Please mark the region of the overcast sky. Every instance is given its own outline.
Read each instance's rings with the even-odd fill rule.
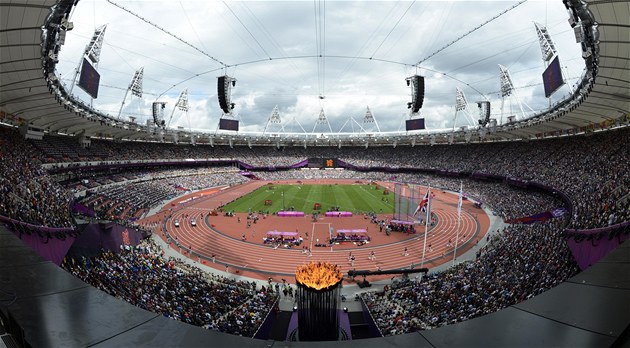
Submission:
[[[568,16],[561,0],[540,1],[529,0],[435,54],[439,49],[516,4],[512,1],[239,1],[113,1],[182,39],[184,43],[108,2],[81,0],[72,14],[73,30],[68,32],[57,69],[68,87],[95,28],[107,24],[98,70],[101,75],[99,97],[93,101],[94,108],[116,116],[135,71],[144,66],[143,98],[127,96],[121,117],[135,116],[143,125],[151,116],[151,104],[155,101],[166,101],[165,117],[170,126],[215,131],[222,113],[217,100],[217,77],[226,74],[239,80],[232,90],[232,100],[236,105],[233,116],[240,121],[241,131],[262,131],[277,104],[285,131],[328,132],[328,124],[315,124],[322,108],[333,132],[358,130],[360,125],[371,131],[375,125],[362,124],[368,106],[382,131],[404,130],[404,120],[409,118],[407,103],[412,99],[404,78],[416,74],[425,76],[426,92],[421,114],[430,129],[452,127],[455,115],[455,90],[460,87],[469,102],[468,115],[478,119],[477,100],[491,100],[493,117],[501,119],[501,103],[498,64],[508,67],[517,95],[504,99],[503,117],[514,115],[521,117],[521,106],[527,116],[548,107],[549,102],[544,96],[541,76],[544,66],[533,21],[546,25],[558,51],[568,84],[578,81],[584,68],[579,45],[567,21]],[[188,89],[190,109],[187,113],[173,108],[183,89]],[[551,98],[555,103],[570,92],[568,85],[559,89]],[[89,96],[76,86],[72,93],[89,103]],[[468,124],[466,112],[458,112],[457,126]],[[268,131],[279,130],[279,125],[268,126]]]

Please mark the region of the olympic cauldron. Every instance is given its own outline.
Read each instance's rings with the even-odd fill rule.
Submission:
[[[335,341],[339,339],[339,321],[338,304],[340,300],[341,283],[343,278],[340,267],[326,262],[313,262],[299,267],[296,271],[298,324],[298,336],[300,341]]]

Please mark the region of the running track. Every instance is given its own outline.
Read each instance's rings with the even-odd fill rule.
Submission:
[[[204,216],[213,209],[267,184],[267,181],[252,181],[245,184],[219,191],[215,189],[205,191],[204,197],[199,193],[183,196],[154,215],[143,219],[139,223],[146,226],[159,226],[153,231],[165,239],[164,227],[177,244],[169,244],[182,254],[211,267],[232,272],[259,279],[271,277],[275,279],[286,278],[290,282],[297,266],[313,261],[327,261],[340,265],[344,273],[351,269],[367,270],[421,267],[424,242],[424,226],[416,226],[417,234],[409,236],[396,231],[389,237],[383,232],[378,232],[378,226],[365,221],[362,216],[347,218],[321,218],[318,222],[323,224],[332,223],[338,226],[342,222],[362,229],[367,222],[372,240],[368,245],[357,247],[351,244],[337,245],[332,248],[312,247],[312,257],[302,252],[301,246],[294,249],[273,248],[260,242],[266,228],[262,224],[251,226],[259,229],[258,235],[244,242],[240,239],[244,229],[236,223],[235,218],[217,217],[199,218],[199,214],[204,212]],[[432,246],[432,250],[426,249],[423,267],[429,268],[452,261],[454,247],[446,247],[449,240],[455,245],[457,230],[457,196],[436,190],[437,195],[433,201],[432,210],[437,216],[438,224],[430,229],[426,244]],[[469,249],[488,232],[489,218],[482,210],[474,207],[470,201],[464,201],[460,225],[458,255]],[[295,226],[300,226],[300,231],[313,231],[310,214],[303,218],[269,217],[261,222],[285,231],[292,231]],[[191,216],[197,216],[197,226],[193,227],[189,222]],[[350,250],[356,259],[353,267],[348,260]],[[176,203],[193,197],[199,198],[181,205]],[[384,182],[380,185],[393,189],[393,183]],[[175,219],[181,220],[180,227],[176,228],[173,223]],[[350,183],[342,180],[329,181],[324,183]],[[373,250],[376,256],[374,262],[368,258]],[[408,256],[402,255],[405,246],[408,250]],[[246,214],[240,214],[243,225]],[[319,232],[322,240],[327,233]],[[305,240],[308,246],[313,238],[311,233],[311,240]],[[215,254],[215,263],[211,261]]]

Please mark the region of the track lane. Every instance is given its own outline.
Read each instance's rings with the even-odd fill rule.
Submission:
[[[418,227],[418,234],[411,239],[382,245],[370,245],[352,249],[336,245],[331,253],[330,248],[313,248],[311,257],[302,253],[300,246],[295,249],[274,248],[249,241],[242,241],[229,235],[217,232],[207,225],[205,219],[200,219],[198,214],[203,212],[204,216],[215,207],[250,192],[265,183],[248,183],[227,190],[221,194],[172,212],[171,218],[167,221],[166,228],[182,247],[182,254],[188,256],[187,249],[192,248],[193,252],[201,255],[208,260],[204,264],[220,269],[225,269],[225,264],[231,268],[259,272],[262,278],[271,275],[292,276],[297,266],[312,261],[328,261],[340,265],[344,273],[351,269],[383,269],[406,268],[412,265],[418,266],[422,261],[422,252],[424,244],[424,227]],[[454,244],[456,237],[457,213],[452,201],[458,198],[454,195],[440,195],[442,199],[435,199],[432,211],[437,215],[438,223],[431,229],[427,238],[427,246],[431,245],[431,250],[427,247],[424,266],[433,266],[452,260],[453,247],[445,247],[449,240]],[[479,222],[469,211],[472,207],[471,202],[465,202],[460,227],[460,241],[459,246],[463,252],[476,237],[487,232],[479,230]],[[348,253],[350,249],[356,258],[353,268],[348,261]],[[197,216],[197,227],[190,226],[190,215]],[[369,260],[370,251],[375,251],[376,261]],[[181,220],[179,228],[174,227],[173,222],[176,218]],[[256,237],[262,239],[264,234],[261,230]],[[402,255],[405,246],[408,250],[408,256]],[[216,265],[211,262],[212,255],[215,255]],[[374,230],[379,228],[371,224]],[[208,221],[212,223],[212,215]]]

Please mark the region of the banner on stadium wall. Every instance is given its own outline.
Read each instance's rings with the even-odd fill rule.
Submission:
[[[72,246],[77,248],[97,250],[105,249],[116,253],[120,251],[121,246],[135,246],[145,237],[144,233],[134,228],[125,226],[115,223],[93,223],[85,226],[81,234],[77,237]]]
[[[506,223],[517,224],[517,223],[526,224],[530,224],[538,222],[543,222],[553,218],[563,217],[568,211],[565,207],[561,207],[555,209],[543,212],[536,214],[530,216],[507,220]]]

